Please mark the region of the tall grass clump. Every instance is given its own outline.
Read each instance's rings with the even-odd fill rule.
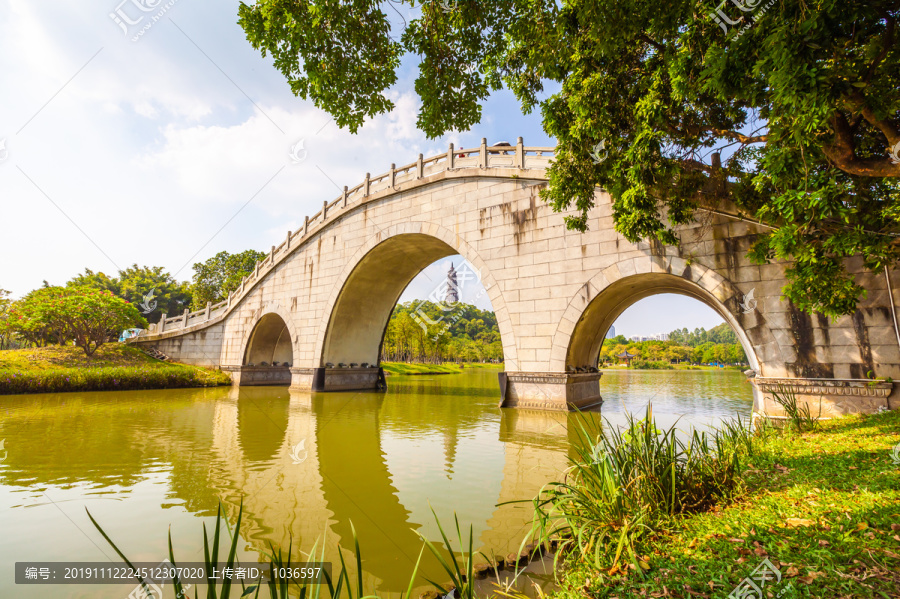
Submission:
[[[297,578],[282,578],[277,574],[290,568],[292,543],[288,543],[287,558],[270,544],[268,553],[262,552],[271,567],[268,580],[258,580],[248,586],[241,580],[239,590],[231,578],[207,578],[205,592],[201,595],[198,586],[194,586],[194,599],[228,599],[233,596],[258,598],[262,589],[267,587],[270,599],[378,599],[373,595],[366,595],[363,586],[362,557],[356,531],[351,522],[354,546],[355,574],[352,578],[344,558],[342,550],[338,547],[338,556],[341,567],[336,579],[323,570],[324,582],[318,584],[298,582]],[[204,522],[203,531],[204,564],[207,574],[215,569],[234,568],[244,507],[241,503],[234,529],[230,528],[219,504],[213,535],[210,539]],[[104,538],[129,567],[135,567],[88,511],[88,517]],[[231,536],[229,551],[224,565],[219,560],[219,551],[222,528]],[[423,545],[412,573],[407,591],[400,594],[400,599],[410,598],[425,547]],[[187,588],[176,576],[172,581],[176,599],[188,599]],[[319,550],[318,540],[309,553],[310,561],[325,562],[324,542]],[[137,581],[149,597],[154,597],[151,586],[152,582],[137,576]],[[169,560],[173,568],[177,566],[169,530],[168,539]],[[461,585],[457,586],[467,592],[461,599],[474,599],[474,592]],[[468,580],[472,580],[470,568]]]
[[[629,563],[639,571],[650,566],[639,556],[641,539],[671,526],[679,515],[704,511],[731,497],[739,489],[742,458],[752,453],[753,441],[747,425],[738,419],[711,433],[694,431],[684,439],[678,436],[674,425],[666,430],[657,429],[652,413],[652,407],[648,405],[644,419],[638,420],[629,413],[625,428],[619,429],[607,422],[602,428],[583,418],[564,481],[547,484],[535,499],[535,532],[542,541],[558,537],[561,551],[556,556],[569,556],[598,568],[609,568],[612,573]]]
[[[821,399],[818,414],[813,417],[808,403],[799,404],[794,392],[791,388],[784,386],[779,386],[777,390],[772,392],[773,399],[782,409],[787,417],[787,421],[792,429],[799,433],[816,429],[821,415]]]

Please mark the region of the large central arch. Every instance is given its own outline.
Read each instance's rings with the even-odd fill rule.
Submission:
[[[382,343],[390,316],[403,291],[418,273],[434,262],[444,257],[458,254],[463,256],[478,272],[497,316],[507,368],[515,364],[515,344],[505,303],[485,264],[469,245],[447,229],[428,223],[409,223],[382,231],[361,247],[340,277],[326,308],[329,319],[316,344],[316,353],[319,357],[319,374],[313,388],[325,390],[358,389],[362,386],[377,386],[377,367]]]

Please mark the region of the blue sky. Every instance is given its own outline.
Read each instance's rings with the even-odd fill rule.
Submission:
[[[509,92],[496,93],[485,106],[483,122],[471,130],[428,141],[415,127],[417,100],[413,91],[414,63],[407,58],[392,94],[397,110],[369,121],[356,136],[337,128],[326,113],[293,96],[282,76],[248,44],[237,22],[238,1],[142,0],[154,11],[142,12],[136,7],[141,0],[86,0],[76,3],[8,0],[0,5],[0,112],[0,137],[7,152],[0,151],[0,286],[18,297],[46,281],[59,285],[86,268],[111,274],[133,263],[164,266],[179,279],[190,279],[191,265],[222,250],[267,249],[338,193],[343,185],[355,186],[366,174],[386,171],[390,162],[412,161],[418,153],[437,154],[451,142],[464,147],[522,136],[528,145],[554,145],[542,130],[539,114],[523,115]],[[444,265],[432,266],[410,286],[407,296],[426,297]],[[705,308],[696,302],[679,313],[680,327],[703,321]],[[289,149],[301,140],[309,155],[297,165],[290,159]],[[125,33],[110,15],[143,20]],[[149,22],[151,26],[134,42],[136,33]],[[161,11],[163,17],[151,23],[150,18]]]

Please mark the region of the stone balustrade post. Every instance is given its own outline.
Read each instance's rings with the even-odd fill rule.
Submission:
[[[289,250],[292,233],[290,230],[287,233],[285,244],[284,249],[285,247],[285,251]]]
[[[447,169],[450,170],[454,169],[455,161],[455,157],[454,144],[450,142],[447,154]]]
[[[208,301],[206,305],[205,314],[205,320],[209,320],[210,319],[211,311],[211,305],[212,305],[211,301]]]
[[[519,168],[525,168],[525,156],[523,142],[523,138],[518,136],[516,147],[516,166]]]
[[[346,185],[343,187],[342,194],[342,208],[346,208],[347,204],[348,188]]]
[[[482,138],[481,143],[479,157],[479,166],[482,168],[487,168],[488,164],[487,150],[486,138]]]
[[[327,218],[328,202],[327,200],[323,202],[322,215],[322,222],[324,223]]]
[[[305,215],[304,227],[303,232],[304,236],[308,234],[309,222],[309,217]]]
[[[157,327],[157,331],[158,333],[162,333],[165,329],[165,322],[167,318],[167,314],[162,312],[160,320]]]
[[[365,177],[364,184],[364,197],[368,197],[369,196],[370,186],[370,173],[367,172]]]
[[[186,328],[188,324],[189,314],[189,308],[185,308],[183,313],[182,324],[182,328]]]
[[[424,173],[423,154],[419,153],[417,161],[417,170],[416,179],[420,179],[424,177]]]
[[[395,163],[391,163],[391,166],[389,172],[389,178],[390,188],[393,189],[395,185],[396,176],[395,169],[396,168]]]
[[[269,259],[270,261],[270,265],[274,265],[274,263],[275,245],[272,245],[270,251]]]

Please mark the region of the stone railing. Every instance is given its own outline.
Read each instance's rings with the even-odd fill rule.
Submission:
[[[183,314],[173,317],[163,314],[159,323],[149,326],[148,335],[155,335],[186,328],[215,319],[227,313],[250,288],[273,267],[301,244],[313,229],[318,229],[341,214],[344,209],[353,207],[375,193],[395,188],[398,184],[415,181],[440,172],[469,168],[546,169],[550,165],[555,151],[554,147],[524,147],[521,136],[515,145],[503,145],[487,146],[484,137],[479,147],[466,149],[456,148],[451,144],[446,152],[427,158],[420,154],[415,162],[399,167],[393,164],[387,172],[376,176],[367,173],[364,181],[353,188],[344,187],[341,196],[329,202],[325,200],[321,210],[311,216],[305,217],[304,225],[295,231],[288,231],[285,239],[280,245],[272,247],[268,255],[255,265],[253,273],[243,278],[239,287],[229,295],[226,300],[215,304],[208,303],[204,309],[192,312],[186,309]]]

